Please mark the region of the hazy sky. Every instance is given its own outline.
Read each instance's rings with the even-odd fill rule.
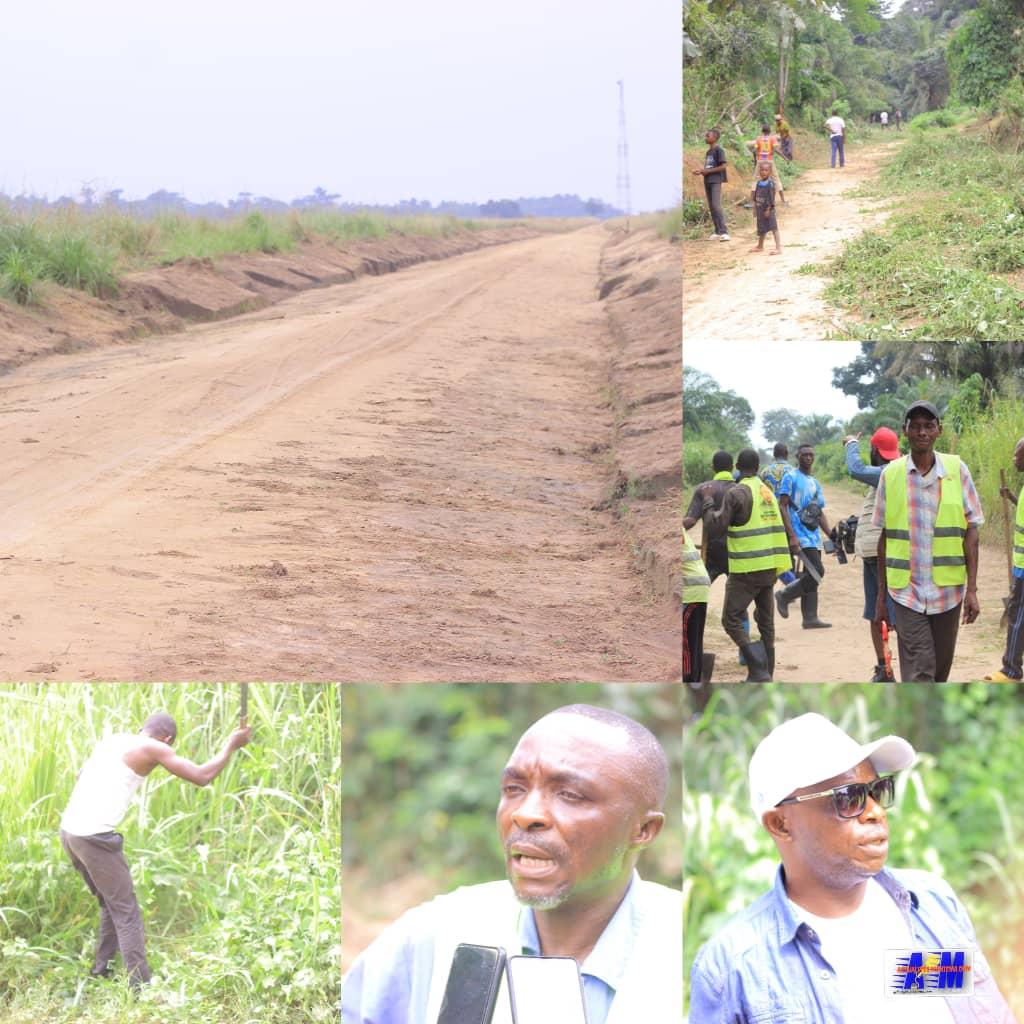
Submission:
[[[680,170],[680,15],[677,0],[434,0],[288,0],[184,0],[159,4],[143,0],[37,0],[4,8],[4,79],[13,89],[4,110],[0,190],[75,195],[85,182],[102,191],[120,187],[133,199],[164,187],[198,201],[230,198],[243,191],[289,200],[321,186],[357,202],[390,202],[405,198],[466,200],[572,193],[616,201],[619,78],[625,80],[633,209],[663,208],[677,201]]]
[[[753,441],[766,447],[778,439],[768,439],[760,433],[762,415],[765,411],[782,407],[794,409],[801,413],[829,414],[835,419],[846,421],[859,411],[856,399],[832,387],[832,368],[848,364],[860,354],[860,343],[823,341],[768,343],[761,341],[733,341],[695,342],[685,341],[684,346],[684,364],[712,376],[724,390],[731,390],[748,400],[758,418],[751,435]]]

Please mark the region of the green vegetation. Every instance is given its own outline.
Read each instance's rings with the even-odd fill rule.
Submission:
[[[519,737],[533,721],[560,706],[573,703],[598,704],[632,716],[650,728],[661,741],[673,766],[666,829],[640,862],[642,876],[678,888],[683,844],[677,816],[670,811],[680,806],[681,698],[679,687],[553,684],[540,686],[484,685],[386,686],[382,685],[346,686],[343,693],[342,738],[346,760],[342,792],[346,824],[344,852],[345,870],[358,868],[371,888],[410,874],[429,876],[441,889],[504,877],[504,864],[495,826],[500,774]],[[387,808],[387,814],[348,813],[348,808]]]
[[[881,228],[868,231],[846,245],[840,255],[821,268],[832,279],[825,297],[853,314],[842,335],[857,338],[1016,340],[1024,330],[1024,281],[1019,273],[1024,267],[1024,154],[1001,150],[977,134],[937,126],[958,116],[938,112],[924,116],[924,128],[914,130],[869,193],[880,198],[899,197],[895,212]]]
[[[1019,830],[1024,811],[1024,779],[1018,767],[1024,728],[1024,706],[1019,688],[981,684],[930,686],[781,685],[754,687],[718,687],[702,717],[686,731],[684,765],[687,789],[684,799],[684,827],[687,836],[684,895],[684,963],[691,964],[699,947],[734,914],[770,888],[778,861],[776,848],[750,810],[746,771],[753,748],[778,723],[808,711],[821,712],[862,742],[890,733],[906,737],[920,754],[916,766],[900,775],[895,808],[891,809],[889,866],[924,869],[942,875],[966,905],[999,986],[1018,1016],[1024,1012],[1024,970],[1018,954],[1024,937],[1024,839]]]
[[[16,212],[0,205],[0,294],[23,306],[43,302],[45,282],[52,282],[102,297],[116,296],[120,274],[186,259],[213,259],[230,254],[289,252],[300,242],[320,240],[334,245],[399,236],[447,237],[460,232],[474,232],[521,222],[420,215],[395,216],[378,213],[343,213],[325,208],[312,208],[284,213],[251,212],[222,220],[171,212],[146,219],[115,209],[100,207],[87,211],[72,207],[41,210],[35,213]],[[555,229],[565,230],[563,221]]]
[[[132,811],[124,822],[125,848],[145,920],[154,982],[134,1001],[121,974],[115,982],[86,981],[98,922],[98,906],[65,856],[58,838],[59,819],[80,768],[96,741],[109,731],[135,731],[153,710],[167,710],[179,724],[176,752],[199,763],[215,755],[238,720],[237,686],[150,684],[17,684],[0,687],[0,717],[4,741],[0,757],[0,969],[0,1018],[13,1024],[74,1021],[83,1024],[279,1024],[336,1019],[339,900],[339,713],[337,687],[257,684],[250,688],[249,714],[255,737],[208,788],[195,788],[159,768],[148,778],[138,812]]]

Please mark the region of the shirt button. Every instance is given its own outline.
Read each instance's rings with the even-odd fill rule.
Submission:
[[[822,970],[820,973],[820,978],[823,980],[830,980],[830,973],[826,970]]]

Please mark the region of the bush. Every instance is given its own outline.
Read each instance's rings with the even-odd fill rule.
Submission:
[[[958,122],[956,118],[949,110],[941,109],[923,113],[916,116],[909,122],[909,128],[924,130],[939,127],[945,128],[952,127]]]
[[[0,259],[0,286],[4,293],[20,305],[35,305],[39,299],[39,289],[43,275],[44,267],[41,261],[31,251],[14,244]]]

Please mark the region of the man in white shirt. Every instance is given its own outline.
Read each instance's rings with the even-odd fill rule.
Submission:
[[[121,733],[108,736],[97,745],[80,772],[60,825],[61,843],[72,863],[100,904],[100,928],[91,976],[111,977],[111,963],[119,950],[133,990],[150,980],[152,973],[145,955],[145,938],[141,914],[123,849],[123,837],[115,830],[127,814],[137,789],[158,764],[196,786],[206,786],[222,772],[234,751],[250,742],[251,728],[236,728],[218,755],[201,766],[175,754],[172,748],[178,730],[172,716],[160,712],[149,717],[138,734]]]
[[[883,128],[887,128],[889,120],[888,112],[882,111],[880,114],[880,121]]]
[[[840,169],[845,166],[844,144],[845,140],[845,121],[838,114],[837,110],[833,109],[829,118],[825,121],[825,125],[830,134],[831,154],[831,166],[834,170],[836,163],[836,157],[838,152]]]

